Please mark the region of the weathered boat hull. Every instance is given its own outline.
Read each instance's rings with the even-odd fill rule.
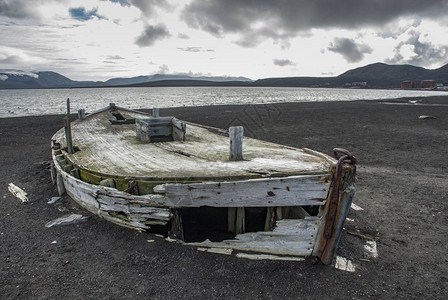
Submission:
[[[80,166],[74,165],[60,143],[53,141],[52,150],[53,161],[52,166],[52,175],[61,195],[65,192],[82,207],[104,219],[122,226],[143,231],[148,230],[154,225],[171,226],[171,235],[181,241],[183,237],[182,222],[179,209],[187,208],[212,207],[228,209],[228,230],[237,234],[233,239],[225,239],[219,242],[206,241],[186,243],[193,246],[229,249],[245,252],[251,252],[300,257],[316,256],[325,263],[330,263],[338,243],[344,222],[354,194],[355,168],[351,156],[345,156],[337,161],[325,155],[308,150],[312,154],[328,160],[333,165],[328,174],[302,175],[221,181],[185,182],[178,183],[174,182],[151,184],[152,193],[141,195],[133,195],[128,192],[109,187],[89,183],[80,179]],[[245,208],[266,208],[265,229],[254,232],[245,232]],[[317,212],[311,217],[302,207],[312,207]]]

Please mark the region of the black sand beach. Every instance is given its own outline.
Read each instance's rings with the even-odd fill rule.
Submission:
[[[347,148],[358,158],[358,183],[354,202],[365,210],[359,211],[351,210],[342,238],[338,254],[352,260],[358,268],[354,273],[337,270],[331,266],[313,265],[309,262],[254,261],[199,251],[195,248],[168,242],[151,234],[138,232],[120,227],[93,216],[83,224],[45,228],[47,222],[68,213],[88,214],[66,196],[54,205],[46,204],[50,198],[57,195],[56,187],[51,184],[49,167],[50,155],[50,138],[62,125],[61,116],[48,116],[0,119],[0,208],[0,299],[167,299],[185,298],[266,299],[390,299],[447,299],[448,265],[447,253],[448,235],[448,97],[423,98],[418,104],[410,104],[407,100],[338,102],[328,103],[300,103],[161,109],[161,115],[174,115],[181,119],[211,126],[226,128],[231,125],[244,125],[246,135],[299,148],[305,147],[331,154],[334,147]],[[375,259],[365,257],[363,248],[366,240],[347,232],[373,237],[377,241],[379,257]],[[23,205],[7,191],[11,182],[27,191],[31,202]],[[423,114],[434,118],[420,119]]]

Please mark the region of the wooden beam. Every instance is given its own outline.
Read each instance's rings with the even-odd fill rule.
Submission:
[[[232,161],[236,161],[243,160],[243,138],[244,128],[241,126],[234,126],[229,128],[230,150],[230,154],[229,159]]]
[[[154,187],[154,192],[165,194],[165,198],[176,207],[198,207],[202,206],[223,207],[262,207],[318,205],[324,205],[328,193],[329,183],[325,181],[325,176],[319,175],[304,175],[302,176],[293,176],[281,178],[272,178],[254,179],[242,181],[211,182],[184,184],[165,184]]]

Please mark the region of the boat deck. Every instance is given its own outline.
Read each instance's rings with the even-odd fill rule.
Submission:
[[[72,130],[73,144],[77,150],[74,154],[68,155],[68,159],[75,165],[87,171],[107,176],[153,180],[175,180],[190,181],[208,179],[217,180],[240,179],[301,175],[328,174],[334,162],[331,158],[316,154],[305,150],[292,148],[245,137],[243,141],[243,151],[244,161],[229,161],[229,139],[225,131],[195,124],[187,123],[185,141],[146,143],[137,139],[135,124],[111,124],[110,120],[116,120],[109,109],[89,115],[83,120],[77,120],[71,124]],[[126,118],[151,118],[147,114],[117,109]],[[64,130],[60,129],[53,138],[64,147],[66,146]]]

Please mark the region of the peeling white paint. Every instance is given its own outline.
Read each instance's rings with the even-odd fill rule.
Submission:
[[[367,257],[372,258],[377,258],[378,256],[377,244],[376,241],[366,241],[365,245],[364,246],[365,253]]]
[[[351,272],[355,272],[356,268],[352,261],[343,257],[339,256],[337,256],[336,259],[335,268],[344,271]]]
[[[359,206],[354,203],[352,203],[351,206],[351,208],[355,210],[356,211],[360,211],[364,210],[363,208]]]

